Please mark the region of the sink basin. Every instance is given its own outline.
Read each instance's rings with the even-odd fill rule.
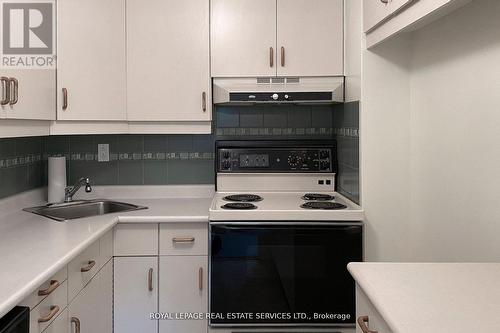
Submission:
[[[26,211],[62,222],[63,221],[75,219],[102,215],[121,212],[135,211],[136,210],[147,209],[147,207],[139,206],[127,203],[105,200],[90,200],[88,201],[77,201],[69,203],[65,203],[34,207],[23,209]]]

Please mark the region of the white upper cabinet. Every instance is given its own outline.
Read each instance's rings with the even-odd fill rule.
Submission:
[[[210,68],[209,52],[210,9],[209,0],[151,0],[146,2],[142,0],[127,0],[127,113],[129,121],[209,121],[211,117]]]
[[[459,8],[473,0],[363,0],[364,31],[366,34],[366,46],[370,48],[400,33],[412,31],[419,29],[430,23],[435,21]]]
[[[51,69],[22,69],[18,70],[10,70],[0,71],[0,76],[2,77],[0,99],[0,118],[32,120],[55,120],[56,113],[55,112],[56,102],[55,93],[56,85],[55,70]]]
[[[298,76],[330,76],[343,75],[343,0],[212,0],[212,39],[212,77]]]
[[[126,66],[125,57],[125,0],[57,0],[58,68],[58,93],[57,120],[80,120],[84,121],[101,120],[126,120]]]
[[[277,72],[278,76],[343,76],[343,0],[277,0],[277,39],[278,61]]]
[[[211,55],[212,65],[211,69],[213,77],[243,77],[276,76],[276,59],[277,54],[276,45],[276,0],[211,0]]]
[[[389,0],[363,0],[363,10],[364,14],[363,17],[364,31],[366,32],[372,29],[387,18],[391,13],[389,5]]]
[[[417,1],[415,0],[391,0],[390,9],[391,14],[395,13],[409,4],[413,1]]]

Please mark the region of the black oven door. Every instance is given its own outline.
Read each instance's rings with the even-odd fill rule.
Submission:
[[[305,326],[325,326],[352,325],[355,321],[355,289],[354,282],[346,267],[348,263],[362,261],[362,225],[326,224],[313,224],[305,225],[211,225],[210,296],[210,311],[213,315],[209,323],[213,326],[272,326],[276,325]]]

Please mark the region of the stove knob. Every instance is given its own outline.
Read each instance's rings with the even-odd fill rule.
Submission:
[[[330,170],[330,163],[327,161],[321,161],[320,164],[320,170],[325,171]]]
[[[329,151],[325,150],[321,150],[323,151],[320,151],[319,155],[320,159],[328,159],[330,156]]]
[[[284,95],[285,100],[289,100],[290,98],[291,97],[287,94]]]
[[[274,94],[270,97],[274,100],[278,100],[279,96],[277,93]]]
[[[231,165],[230,161],[223,161],[222,164],[222,169],[225,170],[230,170],[231,166]]]

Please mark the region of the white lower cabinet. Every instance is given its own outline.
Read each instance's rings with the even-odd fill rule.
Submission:
[[[158,257],[116,257],[114,260],[114,333],[157,333],[158,322],[150,319],[149,314],[158,311],[158,286],[157,282],[158,266]]]
[[[70,332],[81,333],[112,333],[111,313],[112,305],[112,296],[111,292],[113,273],[113,262],[109,261],[80,292],[68,306],[68,315],[71,328]]]
[[[114,287],[114,333],[208,333],[208,324],[204,317],[200,320],[176,320],[170,319],[150,320],[150,314],[158,312],[164,314],[183,314],[202,313],[203,317],[208,310],[208,259],[207,226],[199,223],[164,223],[159,226],[150,224],[134,225],[116,225],[115,230]],[[152,251],[156,251],[156,255],[151,255]],[[143,239],[150,239],[145,243]]]
[[[166,256],[160,258],[159,293],[159,312],[164,313],[206,313],[208,309],[207,285],[208,281],[207,276],[207,256]],[[174,332],[178,333],[207,333],[207,320],[161,320],[159,324],[159,333],[166,333]]]

